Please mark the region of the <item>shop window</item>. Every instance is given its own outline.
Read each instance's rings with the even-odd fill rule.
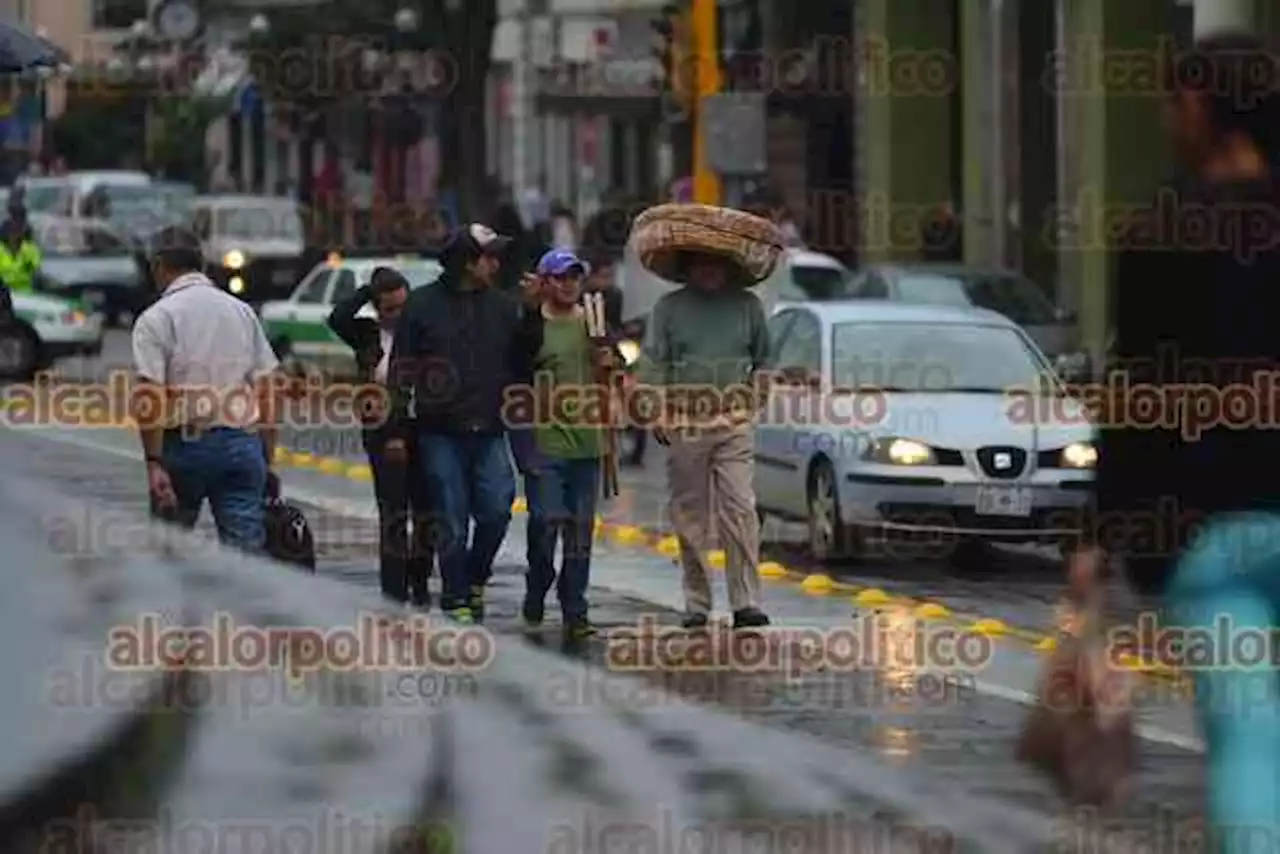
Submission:
[[[92,24],[95,29],[128,29],[136,20],[148,18],[148,0],[92,0]]]

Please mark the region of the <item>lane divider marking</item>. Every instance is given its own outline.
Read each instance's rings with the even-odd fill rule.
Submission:
[[[860,608],[899,608],[912,611],[919,619],[949,622],[990,638],[1018,642],[1046,655],[1059,648],[1056,635],[1011,626],[999,620],[956,613],[939,603],[891,593],[878,588],[861,586],[838,581],[823,573],[796,571],[776,561],[765,561],[758,568],[761,577],[771,581],[793,583],[810,596],[848,595],[852,604]],[[608,522],[597,516],[595,531],[622,545],[650,549],[669,559],[679,559],[680,547],[678,538],[670,534],[658,535],[634,525]],[[368,482],[373,479],[369,465],[277,447],[275,455],[276,464]],[[1189,687],[1189,676],[1165,664],[1130,655],[1117,657],[1121,667],[1146,677]],[[707,553],[704,559],[708,569],[723,570],[728,562],[724,550],[714,550]],[[512,506],[513,513],[526,513],[528,509],[525,497],[517,497]]]

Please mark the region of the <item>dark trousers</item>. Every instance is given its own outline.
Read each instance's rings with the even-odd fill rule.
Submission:
[[[209,501],[220,542],[251,552],[262,552],[266,544],[265,511],[264,507],[268,468],[260,437],[248,431],[229,428],[213,428],[191,437],[184,437],[177,431],[165,435],[162,458],[176,494],[177,507],[170,511],[161,511],[153,502],[152,513],[159,518],[190,528],[196,524],[205,500]]]
[[[433,504],[440,521],[438,537],[442,583],[442,607],[445,611],[466,607],[473,596],[486,585],[491,575],[493,563],[510,525],[515,489],[506,440],[503,436],[424,434],[419,435],[422,467],[430,485]],[[474,519],[474,534],[470,529]]]
[[[555,584],[565,625],[586,619],[588,607],[586,599],[589,577],[597,500],[600,490],[601,460],[592,459],[547,459],[536,472],[527,473],[525,478],[529,515],[527,536],[529,568],[524,611],[527,617],[541,619],[546,594]],[[558,579],[555,564],[556,545],[563,538],[563,557]]]
[[[428,487],[422,473],[415,440],[409,439],[405,464],[388,461],[383,451],[387,436],[384,430],[364,430],[363,441],[372,472],[379,519],[380,584],[384,595],[401,602],[412,600],[420,605],[429,601],[428,582],[433,561],[434,540]]]

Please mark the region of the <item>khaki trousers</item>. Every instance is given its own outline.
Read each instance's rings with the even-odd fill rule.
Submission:
[[[704,555],[714,538],[726,553],[726,570],[730,608],[735,611],[759,605],[759,523],[756,513],[753,475],[755,454],[751,424],[695,430],[672,431],[668,458],[669,510],[680,547],[686,605],[688,612],[706,614],[712,610],[713,598]]]

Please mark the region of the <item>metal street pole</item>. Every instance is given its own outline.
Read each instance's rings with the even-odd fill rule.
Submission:
[[[695,202],[712,205],[720,205],[723,193],[720,177],[709,165],[705,131],[701,121],[703,99],[721,93],[722,83],[719,62],[719,52],[717,26],[717,0],[693,0],[692,23],[694,48],[696,59],[697,77],[692,120],[694,141],[693,164],[693,193]]]
[[[517,199],[529,185],[529,153],[533,106],[534,75],[533,0],[524,0],[518,19],[519,23],[520,43],[513,65],[511,106],[512,112],[512,189]]]

